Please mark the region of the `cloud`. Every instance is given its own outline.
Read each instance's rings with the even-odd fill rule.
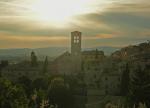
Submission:
[[[136,43],[146,40],[150,39],[150,31],[149,33],[150,27],[150,0],[136,0],[132,1],[126,0],[105,0],[103,3],[97,2],[97,9],[94,13],[83,14],[73,17],[69,23],[69,26],[64,25],[63,24],[64,28],[59,28],[51,26],[48,24],[44,24],[35,20],[28,16],[31,12],[23,5],[24,1],[21,2],[17,0],[1,0],[0,3],[0,46],[5,47],[16,47],[33,47],[48,46],[69,45],[70,33],[71,31],[78,30],[83,33],[83,47],[102,45],[100,46],[124,46],[129,44]],[[30,0],[26,1],[30,3]]]
[[[120,37],[123,36],[130,37],[142,37],[142,35],[138,32],[141,32],[145,30],[150,28],[150,14],[149,16],[150,9],[150,5],[148,4],[116,4],[114,5],[113,3],[112,7],[110,7],[103,12],[99,12],[88,14],[84,16],[87,20],[90,20],[95,21],[95,24],[99,24],[106,25],[103,27],[107,27],[107,30],[111,31],[109,32],[116,31],[122,32],[122,35],[120,35]],[[105,29],[106,31],[106,28]]]
[[[100,33],[102,34],[98,34],[94,36],[86,36],[82,38],[85,40],[89,40],[102,39],[109,39],[116,38],[118,35],[118,33],[109,33],[111,34],[107,33]]]
[[[0,33],[0,48],[24,48],[22,47],[27,48],[32,48],[41,47],[56,46],[69,46],[69,38],[68,38],[65,36],[52,36],[54,37],[42,36],[17,36],[5,33]]]
[[[8,36],[4,35],[1,34],[0,36],[0,40],[12,40],[16,41],[31,42],[39,42],[50,41],[48,42],[53,41],[59,41],[70,40],[65,36],[55,36],[51,37],[45,36],[37,36],[39,37],[35,36],[14,36],[10,35],[12,36],[6,35]]]

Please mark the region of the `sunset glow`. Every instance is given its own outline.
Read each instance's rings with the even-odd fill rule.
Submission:
[[[96,9],[91,6],[95,4],[94,0],[36,0],[38,1],[34,1],[29,7],[29,10],[30,8],[32,14],[31,16],[36,20],[41,21],[39,22],[50,24],[54,26],[61,26],[61,25],[69,23],[72,18],[77,15],[89,13],[95,10],[93,9]]]

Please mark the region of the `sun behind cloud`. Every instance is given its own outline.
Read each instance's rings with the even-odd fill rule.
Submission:
[[[92,6],[92,5],[97,2],[93,2],[97,0],[37,0],[32,3],[27,7],[30,9],[31,13],[31,17],[40,22],[53,25],[53,26],[57,26],[64,25],[68,24],[72,17],[77,15],[89,13],[95,10],[94,9]]]

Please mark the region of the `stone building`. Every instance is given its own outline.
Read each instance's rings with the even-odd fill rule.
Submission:
[[[107,76],[108,77],[108,81],[106,82],[109,82],[114,83],[111,81],[115,81],[114,84],[116,84],[118,80],[116,82],[115,80],[120,78],[121,72],[118,70],[111,69],[109,68],[113,67],[111,62],[105,55],[103,51],[95,50],[81,51],[81,35],[82,33],[78,31],[73,31],[75,32],[71,32],[71,53],[67,52],[64,53],[55,59],[52,63],[51,68],[54,73],[61,74],[69,75],[72,74],[72,75],[76,75],[79,73],[83,73],[84,75],[84,80],[89,88],[92,89],[105,89],[105,87],[101,88],[103,87],[99,88],[107,81],[103,81],[103,78]],[[105,91],[100,94],[105,95],[107,91],[108,91],[108,95],[109,94],[116,94],[115,91],[111,90],[114,88],[110,88],[110,89],[110,93],[109,90],[104,90]],[[107,73],[105,68],[107,68],[108,72]],[[108,84],[107,86],[109,86]]]
[[[71,53],[67,52],[64,53],[55,59],[52,64],[52,71],[56,72],[58,74],[67,74],[65,75],[71,74],[75,75],[81,72],[81,32],[77,31],[73,31],[75,32],[71,32]]]

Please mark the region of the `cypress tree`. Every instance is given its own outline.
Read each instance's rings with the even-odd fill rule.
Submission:
[[[129,77],[130,72],[128,63],[126,63],[125,68],[123,71],[121,81],[121,95],[126,96],[128,94],[129,90],[129,86],[130,76]]]
[[[43,67],[43,73],[46,73],[47,72],[48,64],[48,57],[46,56]]]

